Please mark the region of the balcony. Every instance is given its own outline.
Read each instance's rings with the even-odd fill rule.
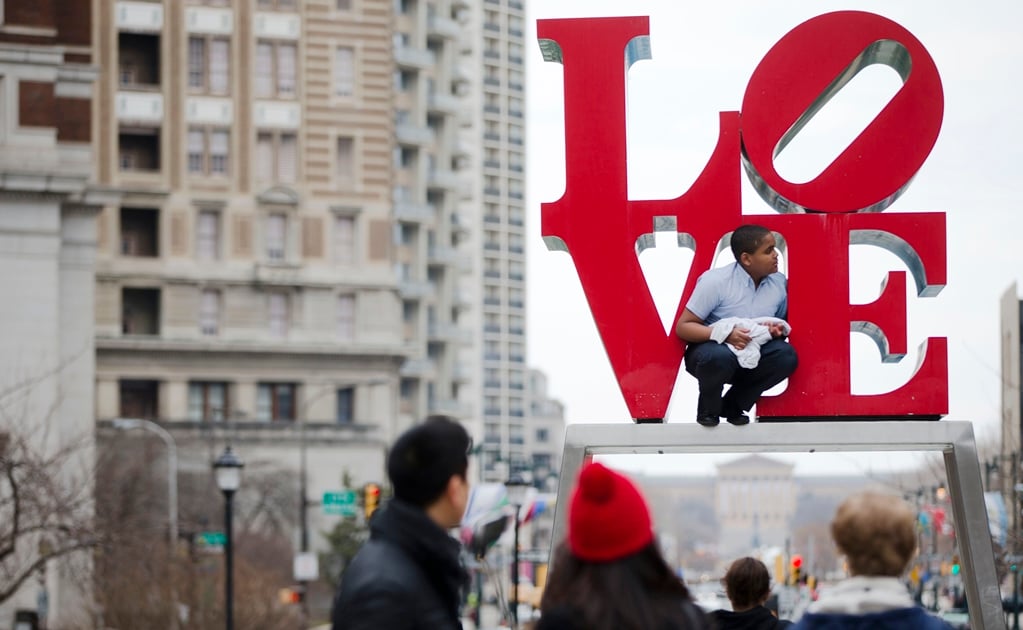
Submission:
[[[257,38],[297,40],[301,34],[301,17],[296,13],[256,12],[254,20],[254,33]]]
[[[409,299],[421,299],[434,294],[434,288],[432,284],[426,281],[416,280],[400,280],[398,286],[399,292],[402,298]]]
[[[117,118],[121,123],[161,124],[164,116],[164,106],[163,95],[156,92],[118,91],[116,99],[116,110]]]
[[[452,373],[452,377],[454,381],[461,383],[469,382],[472,378],[472,371],[469,366],[463,363],[456,363],[453,368]]]
[[[474,304],[472,296],[469,292],[463,289],[456,289],[454,293],[454,305],[456,308],[463,309],[472,308]]]
[[[408,123],[401,123],[396,126],[396,137],[399,144],[418,146],[422,146],[432,144],[434,140],[434,133],[428,127],[416,125]]]
[[[428,37],[433,37],[450,39],[454,39],[458,37],[461,31],[460,27],[456,21],[451,19],[436,15],[430,15],[427,20],[427,33]]]
[[[454,343],[463,343],[467,344],[471,342],[471,331],[462,328],[457,325],[448,323],[448,324],[434,322],[428,325],[428,336],[431,341],[438,341]]]
[[[466,237],[470,235],[470,226],[462,213],[454,212],[451,215],[451,228],[454,235],[458,237]]]
[[[432,221],[435,215],[433,207],[427,204],[423,204],[405,201],[396,201],[394,208],[394,216],[396,220],[411,223],[428,223]]]
[[[257,127],[264,128],[298,129],[301,123],[301,104],[293,102],[256,101],[254,108],[254,122]]]
[[[449,415],[458,418],[464,418],[470,416],[470,408],[468,404],[454,399],[436,399],[428,401],[428,408],[429,414]]]
[[[459,253],[454,248],[434,245],[428,248],[428,264],[435,266],[453,266],[458,264],[460,257]]]
[[[432,360],[423,358],[417,359],[409,359],[404,362],[399,371],[400,375],[404,377],[414,377],[423,378],[433,376],[436,370],[436,366]]]
[[[161,32],[164,23],[163,5],[151,2],[141,2],[121,1],[116,4],[115,22],[119,30],[134,31]]]
[[[195,33],[229,35],[233,32],[234,12],[230,9],[225,9],[209,7],[187,7],[185,13],[185,20],[186,28],[189,33]]]
[[[426,69],[435,65],[436,61],[436,57],[431,51],[404,45],[396,46],[395,53],[395,62],[399,67],[413,69]]]
[[[233,103],[231,98],[200,97],[189,97],[186,102],[186,120],[190,123],[215,125],[220,126],[230,126],[233,122]]]
[[[439,169],[435,169],[429,173],[428,180],[428,186],[433,189],[457,190],[459,183],[459,177],[454,171]]]
[[[430,94],[428,100],[428,109],[432,112],[437,112],[449,115],[457,114],[460,104],[459,98],[451,94],[435,91]]]

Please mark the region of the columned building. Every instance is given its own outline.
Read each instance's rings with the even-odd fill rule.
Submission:
[[[93,273],[97,206],[111,197],[89,185],[93,173],[90,116],[94,82],[98,74],[93,48],[89,1],[78,0],[56,3],[27,0],[0,1],[0,287],[8,301],[0,313],[0,447],[18,457],[15,446],[23,443],[44,459],[64,451],[57,466],[44,471],[61,483],[78,488],[86,505],[91,505],[94,450],[92,417],[94,366],[91,312],[94,308]],[[13,596],[0,606],[0,625],[12,624],[16,614],[45,613],[49,628],[91,625],[94,613],[89,581],[90,554],[81,553],[45,563],[33,571]],[[10,578],[31,567],[40,549],[55,549],[66,541],[59,536],[52,541],[21,535],[13,555],[3,558],[3,587],[11,586]],[[34,497],[25,496],[21,523],[34,518]],[[10,512],[2,511],[0,529],[7,536],[13,524]],[[92,522],[90,511],[63,516]],[[22,493],[33,493],[33,488],[20,488]]]
[[[719,558],[729,559],[749,554],[751,550],[764,546],[783,547],[793,530],[797,498],[797,485],[793,477],[793,464],[753,454],[717,466],[717,477],[715,491],[715,512],[720,531],[718,541]]]

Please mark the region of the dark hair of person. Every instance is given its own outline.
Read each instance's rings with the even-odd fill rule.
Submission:
[[[735,610],[745,610],[761,604],[766,599],[770,592],[770,577],[766,566],[760,561],[751,557],[744,557],[736,560],[731,564],[722,581],[728,598]]]
[[[730,244],[731,250],[736,261],[740,260],[741,254],[746,253],[752,254],[756,252],[762,241],[771,232],[766,227],[751,224],[738,227],[732,234],[730,240]]]
[[[689,591],[681,579],[673,573],[661,554],[655,541],[633,554],[611,562],[590,562],[582,560],[572,554],[567,544],[560,545],[556,552],[555,561],[541,600],[541,615],[551,611],[573,610],[577,627],[589,630],[643,630],[665,628],[692,628],[683,609],[684,604],[691,601]]]
[[[393,487],[395,497],[421,507],[428,506],[442,495],[452,475],[466,476],[468,467],[468,452],[471,446],[471,438],[459,422],[446,416],[434,415],[400,435],[391,448],[387,462],[388,475]]]

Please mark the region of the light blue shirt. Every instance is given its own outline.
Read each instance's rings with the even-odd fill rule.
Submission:
[[[727,266],[708,270],[700,276],[687,304],[686,308],[709,325],[721,319],[735,317],[750,319],[760,317],[776,317],[784,319],[787,315],[787,279],[781,272],[774,273],[762,279],[759,287],[755,287],[753,280],[748,273],[736,262]]]

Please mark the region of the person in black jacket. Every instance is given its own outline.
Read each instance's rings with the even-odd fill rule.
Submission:
[[[792,625],[790,621],[780,620],[764,605],[770,594],[770,577],[766,566],[759,560],[749,557],[742,557],[732,563],[722,581],[733,610],[717,610],[713,614],[717,630],[781,630]]]
[[[559,546],[541,602],[541,616],[534,630],[700,630],[711,627],[708,617],[692,602],[687,588],[666,562],[656,542],[649,511],[644,498],[630,480],[599,463],[594,463],[582,468],[568,508],[568,534],[566,542]]]
[[[395,497],[373,515],[370,525],[370,537],[343,573],[332,611],[332,630],[461,630],[459,611],[462,590],[467,586],[468,577],[460,559],[460,544],[446,531],[459,525],[466,507],[469,487],[466,477],[471,438],[458,422],[443,416],[433,416],[399,436],[388,455],[387,469]]]

